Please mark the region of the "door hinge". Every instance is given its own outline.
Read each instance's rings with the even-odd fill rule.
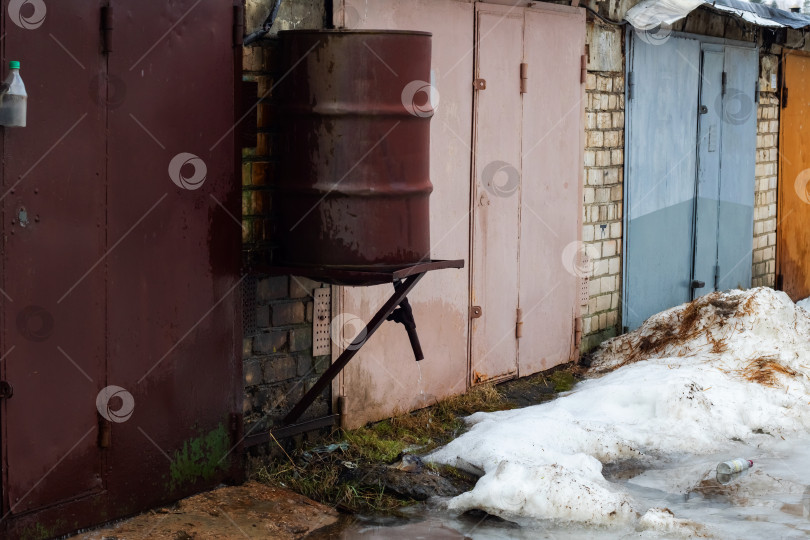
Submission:
[[[111,445],[111,422],[99,414],[98,415],[98,437],[97,441],[98,447],[103,448],[109,448]]]
[[[587,75],[587,56],[583,54],[582,56],[581,54],[581,64],[580,69],[581,67],[580,76],[580,84],[585,84]]]
[[[628,72],[627,75],[627,99],[632,101],[633,97],[633,72]]]
[[[0,399],[10,399],[13,395],[13,388],[11,384],[6,381],[0,381]]]
[[[721,78],[722,82],[722,88],[721,92],[724,97],[726,93],[727,83],[727,72],[724,71]]]
[[[233,46],[243,46],[245,20],[244,19],[244,9],[241,2],[233,6]]]
[[[520,93],[523,94],[527,93],[528,83],[528,64],[524,62],[520,64]]]
[[[101,26],[102,36],[103,52],[106,54],[113,51],[113,7],[108,5],[101,8]]]
[[[244,440],[244,418],[242,414],[238,413],[231,413],[229,416],[229,429],[232,445],[237,446]]]
[[[788,104],[788,89],[789,88],[785,87],[782,90],[782,99],[781,106],[782,108],[786,108]]]
[[[517,307],[516,314],[516,331],[515,329],[516,338],[519,339],[522,337],[523,320],[522,317],[522,309]]]
[[[341,415],[345,415],[349,413],[348,409],[347,400],[346,396],[338,396],[336,404],[337,412]]]

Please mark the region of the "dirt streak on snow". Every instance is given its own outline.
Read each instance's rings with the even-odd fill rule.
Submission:
[[[702,534],[700,525],[679,519],[667,510],[645,507],[621,486],[604,479],[601,464],[629,460],[652,463],[687,454],[709,454],[730,450],[734,440],[761,446],[808,431],[810,421],[810,312],[796,307],[784,293],[762,288],[710,295],[651,317],[639,330],[607,342],[596,354],[591,372],[595,378],[580,383],[573,392],[548,403],[517,410],[470,415],[471,430],[429,456],[429,460],[474,472],[476,468],[486,471],[473,490],[450,500],[449,507],[460,512],[476,508],[508,519],[527,518],[572,520],[597,524],[635,524],[636,528],[683,535]],[[702,473],[685,475],[699,483]]]

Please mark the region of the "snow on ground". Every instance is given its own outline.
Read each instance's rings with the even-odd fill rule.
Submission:
[[[804,309],[809,312],[810,312],[810,297],[804,299],[797,302],[796,305]]]
[[[672,495],[703,489],[718,457],[734,458],[741,448],[762,450],[771,445],[805,435],[810,424],[810,313],[798,308],[784,293],[760,288],[744,291],[714,293],[651,317],[640,329],[605,343],[596,354],[589,375],[593,377],[578,384],[572,392],[551,402],[518,410],[474,414],[467,419],[471,430],[428,456],[429,461],[451,465],[473,473],[485,471],[473,490],[449,500],[449,509],[461,512],[476,508],[517,522],[525,518],[563,520],[599,525],[615,524],[672,535],[692,536],[703,533],[703,525],[682,518],[630,493],[650,486]],[[805,487],[795,482],[789,486],[755,468],[745,483],[754,498],[758,489],[801,494]],[[624,484],[606,479],[602,464],[625,464],[649,469]],[[660,471],[662,462],[677,466]]]

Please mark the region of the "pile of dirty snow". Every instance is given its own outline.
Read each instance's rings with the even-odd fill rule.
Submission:
[[[701,525],[680,519],[664,508],[655,508],[634,499],[624,487],[604,478],[602,464],[633,463],[640,467],[688,455],[732,453],[735,444],[763,445],[807,431],[810,423],[810,312],[799,308],[782,292],[762,288],[709,295],[653,316],[639,330],[609,341],[595,354],[590,376],[570,393],[548,403],[517,410],[475,414],[467,418],[471,430],[428,456],[427,460],[483,475],[473,490],[449,500],[449,509],[460,511],[479,509],[514,521],[523,518],[558,519],[601,524],[619,524],[689,536],[701,530]],[[706,471],[681,476],[680,482],[699,482]]]
[[[796,305],[806,310],[806,311],[810,311],[810,297],[804,299],[797,302]]]

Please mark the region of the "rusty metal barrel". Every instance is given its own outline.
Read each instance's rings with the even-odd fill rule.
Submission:
[[[282,125],[280,171],[273,203],[280,217],[278,262],[285,265],[375,269],[400,267],[430,259],[429,198],[432,188],[429,176],[429,125],[438,96],[430,83],[431,33],[396,31],[301,30],[281,32],[281,66],[274,98]]]

